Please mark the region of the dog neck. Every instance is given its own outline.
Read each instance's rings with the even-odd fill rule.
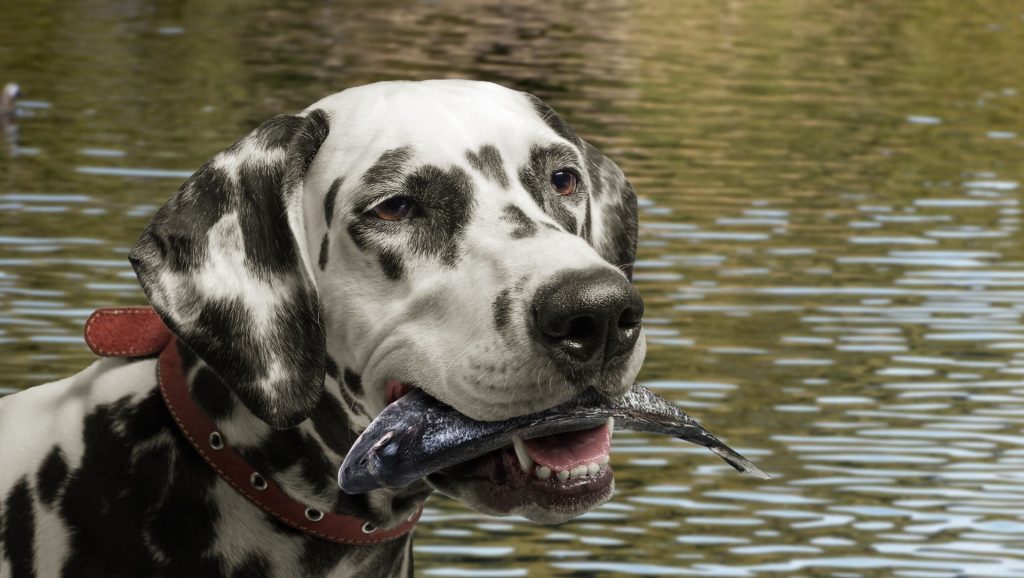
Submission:
[[[336,513],[360,517],[381,528],[391,528],[402,522],[418,508],[432,491],[426,483],[421,481],[399,490],[381,489],[358,495],[345,494],[337,485],[337,469],[358,436],[341,404],[352,401],[339,375],[329,365],[324,394],[311,416],[296,427],[278,430],[256,417],[201,359],[182,347],[182,367],[193,400],[215,425],[226,441],[257,471],[275,481],[292,498],[315,508]]]

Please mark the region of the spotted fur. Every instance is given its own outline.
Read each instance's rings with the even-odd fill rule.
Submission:
[[[535,97],[487,83],[434,81],[419,83],[379,83],[330,96],[298,114],[274,117],[202,166],[154,216],[130,256],[149,301],[182,342],[183,369],[192,397],[234,449],[294,498],[316,508],[362,517],[381,528],[399,524],[437,488],[491,514],[480,498],[482,489],[471,482],[422,481],[400,491],[380,490],[357,496],[343,494],[335,484],[336,469],[359,433],[385,405],[385,385],[390,379],[416,385],[473,418],[495,420],[552,407],[591,385],[613,394],[630,385],[644,355],[643,339],[624,360],[583,384],[533,345],[531,299],[556,276],[597,269],[627,272],[635,257],[636,199],[618,167],[577,135],[563,118]],[[337,545],[293,530],[256,508],[216,475],[183,438],[157,392],[155,359],[100,359],[77,375],[0,399],[0,439],[20,441],[0,448],[0,577],[117,576],[403,576],[412,574],[411,536],[370,547]],[[406,220],[388,222],[373,218],[370,208],[395,194],[411,198],[419,209]],[[549,184],[552,170],[574,169],[582,178],[575,195],[559,196]]]

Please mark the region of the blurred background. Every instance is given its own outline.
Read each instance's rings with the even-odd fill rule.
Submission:
[[[1024,576],[1024,255],[1020,219],[1024,153],[1024,6],[1019,0],[541,0],[393,0],[318,2],[23,0],[0,7],[0,83],[17,82],[22,98],[4,119],[0,151],[0,395],[74,373],[93,359],[80,338],[84,319],[95,307],[144,303],[125,255],[152,214],[198,165],[272,115],[300,110],[328,93],[377,80],[452,77],[490,80],[537,93],[622,166],[641,197],[640,258],[635,279],[647,303],[649,355],[640,380],[677,403],[777,478],[767,483],[738,475],[703,450],[664,438],[617,433],[612,454],[619,488],[612,504],[555,528],[481,516],[439,495],[432,498],[416,539],[418,573],[425,576],[760,576],[909,577]]]

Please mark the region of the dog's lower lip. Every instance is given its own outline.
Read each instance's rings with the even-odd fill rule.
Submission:
[[[543,479],[522,470],[513,448],[506,447],[440,471],[433,475],[471,480],[485,488],[482,495],[491,506],[503,511],[509,511],[517,506],[528,503],[553,511],[568,513],[574,516],[584,512],[607,499],[613,483],[614,473],[610,464],[606,464],[594,475],[562,479],[553,476]]]

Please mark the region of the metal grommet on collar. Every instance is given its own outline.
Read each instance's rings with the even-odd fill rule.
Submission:
[[[369,522],[365,522],[361,528],[362,532],[366,534],[370,534],[376,531],[377,527],[373,524]]]
[[[265,490],[269,486],[266,480],[259,472],[253,472],[250,477],[250,484],[257,490],[261,491]]]
[[[214,431],[209,434],[208,441],[211,448],[218,451],[224,449],[224,441],[222,435],[218,431]]]
[[[317,509],[311,507],[307,507],[305,511],[305,515],[308,520],[314,522],[318,522],[322,520],[324,516],[323,512]]]

